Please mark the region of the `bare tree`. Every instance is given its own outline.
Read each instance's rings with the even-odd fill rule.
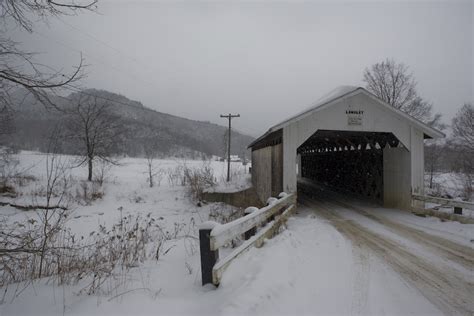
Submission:
[[[39,266],[38,277],[41,278],[43,270],[44,259],[47,251],[47,247],[49,240],[61,230],[66,216],[66,208],[61,206],[67,194],[69,164],[63,157],[58,154],[61,136],[61,132],[58,125],[53,131],[50,137],[48,148],[48,153],[46,157],[46,188],[45,193],[46,205],[45,209],[40,211],[40,220],[42,228],[42,240],[40,246],[39,255],[40,259]],[[55,207],[50,207],[54,197],[55,201]]]
[[[474,106],[470,103],[466,103],[457,113],[452,122],[453,137],[455,138],[457,142],[471,151],[474,151]]]
[[[148,180],[150,188],[154,186],[156,182],[159,187],[161,180],[162,175],[163,177],[164,170],[156,166],[156,159],[159,152],[159,145],[157,141],[157,135],[153,135],[155,136],[150,136],[145,140],[144,145],[144,152],[146,160],[147,172]],[[155,181],[156,178],[158,181]]]
[[[12,177],[17,174],[16,168],[18,164],[17,160],[13,158],[14,150],[8,146],[9,142],[8,137],[13,133],[14,129],[13,118],[12,111],[7,106],[3,106],[0,110],[0,193],[7,193],[14,194],[14,187],[8,184]]]
[[[83,61],[81,57],[77,66],[69,74],[59,71],[35,61],[34,53],[21,50],[18,43],[12,40],[8,35],[11,25],[8,21],[12,21],[19,27],[31,33],[33,32],[33,23],[38,17],[46,22],[51,17],[74,14],[82,10],[95,10],[97,0],[92,0],[80,3],[73,0],[66,1],[40,0],[0,0],[0,16],[1,20],[0,27],[0,106],[8,106],[12,104],[11,92],[21,87],[25,89],[44,105],[49,106],[55,106],[50,98],[50,93],[55,93],[60,89],[71,85],[82,77]]]
[[[12,134],[14,129],[13,118],[13,114],[11,110],[6,105],[2,105],[4,106],[0,109],[0,145],[3,145],[4,140],[3,138],[7,135]]]
[[[56,258],[52,253],[58,249],[55,242],[65,223],[67,209],[65,205],[69,180],[68,175],[68,163],[62,156],[58,155],[60,135],[60,128],[55,128],[50,138],[46,160],[46,181],[44,191],[45,206],[39,204],[33,209],[37,209],[38,221],[33,218],[24,223],[13,224],[5,222],[0,222],[0,271],[4,274],[0,278],[0,284],[6,280],[18,281],[27,278],[43,277],[46,270],[52,271],[51,264]],[[27,267],[28,271],[21,271]]]
[[[66,110],[67,116],[68,139],[78,142],[77,154],[81,156],[82,158],[78,165],[88,164],[88,181],[92,181],[94,160],[98,159],[111,164],[118,164],[111,156],[120,142],[120,137],[123,130],[119,117],[111,112],[111,105],[106,101],[99,99],[95,96],[87,94],[77,93],[72,98],[72,105]]]
[[[455,168],[460,170],[464,177],[466,198],[470,199],[473,192],[474,168],[474,108],[472,104],[466,103],[458,112],[452,121],[453,139],[452,141],[458,154],[458,158],[456,162]]]
[[[432,104],[422,99],[416,92],[416,82],[409,70],[407,66],[402,63],[397,63],[393,60],[387,58],[386,60],[375,64],[370,67],[365,69],[363,77],[367,89],[381,99],[392,106],[426,123],[433,125],[439,124],[441,114],[432,115]]]
[[[431,142],[425,145],[425,168],[429,175],[429,189],[433,188],[433,184],[434,176],[435,172],[439,170],[446,148],[447,147],[435,142]]]

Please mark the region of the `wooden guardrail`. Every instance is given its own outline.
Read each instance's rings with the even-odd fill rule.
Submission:
[[[296,194],[287,194],[283,192],[279,194],[279,198],[270,198],[267,206],[260,209],[252,207],[246,209],[246,215],[236,220],[223,225],[213,222],[206,222],[201,225],[199,230],[201,261],[202,283],[203,285],[211,283],[217,286],[220,282],[224,271],[234,259],[252,246],[261,247],[265,239],[270,238],[277,232],[279,228],[296,209]],[[237,237],[244,235],[245,241],[224,258],[219,258],[219,249],[227,244]]]
[[[460,201],[450,199],[421,195],[413,194],[412,197],[413,200],[417,200],[425,202],[430,202],[443,205],[449,206],[454,208],[454,214],[462,215],[462,209],[467,209],[474,210],[474,203],[472,202]]]

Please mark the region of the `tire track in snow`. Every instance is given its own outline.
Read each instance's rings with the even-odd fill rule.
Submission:
[[[354,211],[387,227],[393,232],[403,236],[423,245],[449,260],[454,262],[462,266],[471,271],[474,271],[474,249],[458,244],[440,237],[429,234],[417,229],[389,220],[389,219],[371,214],[359,207],[353,206],[343,202],[330,200],[331,203],[339,205],[348,210]]]
[[[352,315],[367,315],[367,309],[368,297],[370,282],[370,254],[366,246],[360,243],[358,243],[353,245],[353,252],[355,273],[354,280],[352,298],[352,304],[351,309]]]
[[[430,260],[422,258],[397,242],[377,233],[373,232],[353,221],[344,219],[336,213],[337,207],[314,199],[303,197],[302,200],[303,204],[313,208],[319,214],[330,221],[338,231],[348,238],[355,244],[362,244],[366,246],[375,254],[379,256],[404,278],[408,282],[416,288],[431,302],[446,314],[451,314],[474,315],[474,300],[472,299],[474,291],[474,284],[465,280],[463,275],[456,270],[443,266],[438,265]]]

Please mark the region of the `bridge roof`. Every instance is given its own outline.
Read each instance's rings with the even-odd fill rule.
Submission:
[[[254,147],[256,145],[266,142],[266,138],[276,134],[274,133],[289,125],[294,123],[307,116],[322,109],[337,103],[340,99],[354,96],[361,93],[375,100],[379,105],[384,107],[400,116],[414,126],[421,130],[424,134],[426,138],[440,138],[445,137],[445,134],[438,130],[432,127],[402,111],[393,107],[362,87],[352,86],[340,86],[324,95],[313,104],[302,111],[279,123],[273,126],[265,133],[250,144],[248,148]]]

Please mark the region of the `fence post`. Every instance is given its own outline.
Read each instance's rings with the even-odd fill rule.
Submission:
[[[454,206],[454,214],[461,215],[462,215],[462,208],[460,207]]]
[[[210,235],[213,228],[220,224],[210,221],[201,224],[199,228],[200,251],[201,263],[202,285],[205,285],[209,283],[213,284],[213,280],[212,271],[214,266],[218,259],[219,255],[217,250],[212,251],[210,245]]]
[[[267,200],[267,204],[268,206],[278,202],[279,198],[271,197],[270,196]],[[275,214],[271,216],[267,219],[267,223],[271,223],[270,222],[275,220]]]
[[[254,227],[250,229],[244,233],[244,239],[247,240],[251,238],[251,237],[255,235],[257,226],[254,226]],[[253,213],[255,211],[259,209],[255,207],[247,207],[244,212],[244,216],[246,216],[249,214]]]

